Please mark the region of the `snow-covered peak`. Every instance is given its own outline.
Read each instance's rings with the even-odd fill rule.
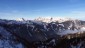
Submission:
[[[39,17],[34,20],[45,22],[50,23],[50,22],[54,22],[58,21],[59,22],[63,22],[69,20],[77,20],[75,19],[68,18],[56,17],[44,17],[46,18],[42,17]]]
[[[17,18],[16,21],[25,21],[27,19],[21,18]]]

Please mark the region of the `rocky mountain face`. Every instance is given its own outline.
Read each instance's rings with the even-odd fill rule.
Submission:
[[[75,36],[72,35],[75,34],[84,34],[85,30],[85,21],[77,20],[65,19],[67,20],[62,19],[64,20],[61,19],[57,20],[53,20],[51,17],[50,21],[38,20],[39,19],[33,20],[26,20],[22,19],[25,21],[8,20],[6,20],[0,19],[0,47],[2,47],[7,48],[8,45],[8,48],[25,48],[25,47],[30,48],[34,48],[32,47],[37,48],[47,48],[45,47],[49,48],[50,46],[50,44],[52,48],[54,48],[54,46],[56,46],[60,41],[61,40],[66,39],[67,37],[67,39],[75,37]],[[69,37],[69,35],[72,36],[74,37]],[[5,45],[2,45],[3,44]]]

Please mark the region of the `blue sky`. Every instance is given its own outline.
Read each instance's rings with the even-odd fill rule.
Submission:
[[[0,0],[0,18],[5,19],[15,19],[19,18],[32,19],[39,17],[69,17],[73,18],[80,19],[84,20],[85,16],[85,0]]]

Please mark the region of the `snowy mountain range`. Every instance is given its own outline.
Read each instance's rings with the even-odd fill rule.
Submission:
[[[78,20],[76,19],[68,18],[56,17],[39,17],[34,20],[39,21],[50,23],[51,22],[56,22],[57,21],[61,23],[62,22],[64,22],[70,20]]]
[[[30,48],[32,48],[28,46],[31,46],[31,43],[34,43],[40,41],[46,41],[52,38],[54,38],[56,40],[63,37],[64,36],[69,34],[73,34],[77,33],[75,34],[81,33],[81,34],[85,32],[85,21],[78,20],[74,19],[66,18],[42,18],[40,17],[34,20],[26,20],[22,18],[23,19],[17,20],[12,20],[0,19],[0,47],[8,48],[6,47],[11,48],[25,48],[23,47],[27,46]],[[4,45],[1,44],[5,43],[4,44]]]

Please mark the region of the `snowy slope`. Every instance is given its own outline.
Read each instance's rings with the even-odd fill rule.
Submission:
[[[12,39],[14,38],[13,35],[8,32],[2,27],[0,27],[0,48],[24,48],[24,46],[20,43],[16,42],[15,44],[15,41]]]

